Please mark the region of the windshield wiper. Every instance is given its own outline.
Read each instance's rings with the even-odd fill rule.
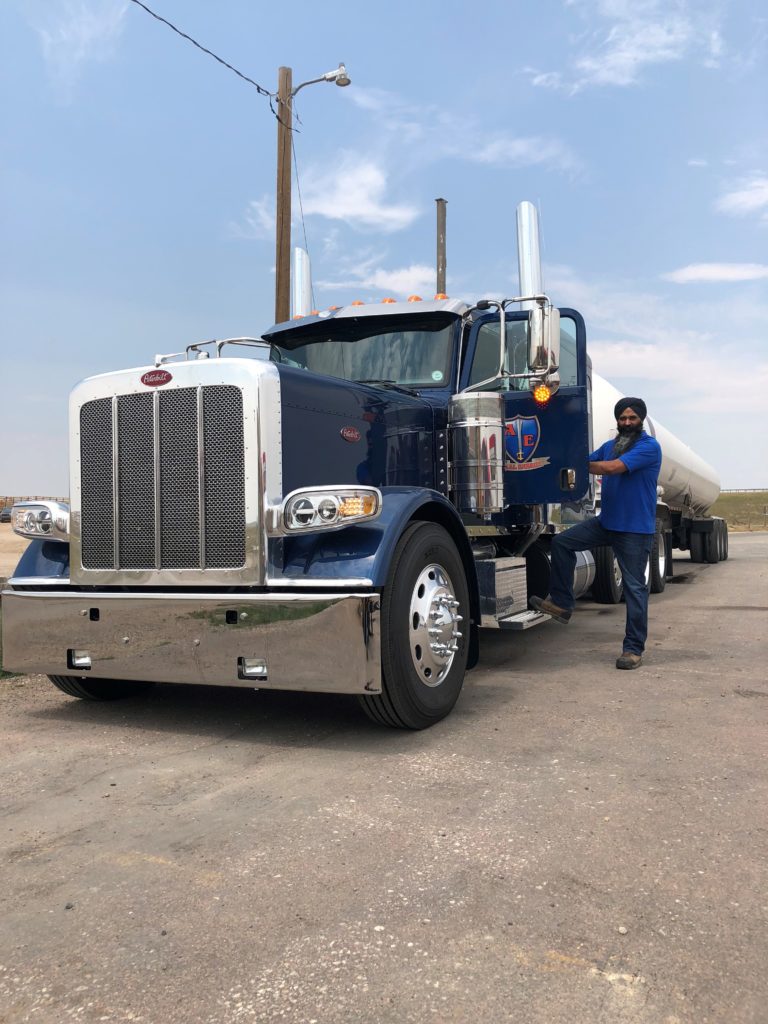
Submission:
[[[418,396],[418,392],[412,388],[399,384],[395,381],[390,379],[372,379],[359,379],[354,382],[389,388],[402,393]]]

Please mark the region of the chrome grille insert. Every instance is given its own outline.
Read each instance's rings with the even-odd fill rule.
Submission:
[[[239,568],[245,565],[245,452],[242,392],[235,385],[214,385],[117,396],[85,402],[80,411],[81,494],[81,536],[82,564],[85,569],[129,570]]]

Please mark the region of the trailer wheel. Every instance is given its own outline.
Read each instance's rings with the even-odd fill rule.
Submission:
[[[464,567],[450,535],[438,524],[417,521],[408,527],[398,542],[382,595],[381,626],[382,694],[360,697],[360,702],[367,715],[378,723],[397,728],[424,729],[444,718],[456,703],[463,683],[468,653],[469,597]]]
[[[704,534],[704,560],[711,564],[717,563],[720,558],[720,539],[718,527],[718,520],[712,521],[712,530],[708,533]]]
[[[665,534],[658,523],[649,559],[650,572],[649,577],[649,587],[650,593],[660,593],[665,590],[667,574],[667,548]]]
[[[76,676],[59,676],[49,675],[49,680],[60,690],[70,696],[92,701],[106,701],[126,698],[139,695],[156,685],[152,682],[101,679],[93,678],[83,679]]]
[[[623,592],[623,585],[622,574],[612,548],[608,546],[602,546],[594,549],[595,569],[595,578],[591,589],[593,600],[602,604],[620,604]]]
[[[721,560],[724,561],[728,559],[729,543],[729,538],[727,522],[724,520],[720,520],[721,532]]]

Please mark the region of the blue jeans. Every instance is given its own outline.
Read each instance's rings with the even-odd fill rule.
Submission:
[[[557,606],[570,611],[574,607],[573,584],[575,564],[575,552],[587,550],[602,546],[611,546],[622,572],[626,611],[626,631],[623,646],[623,651],[642,655],[647,637],[648,603],[648,589],[644,578],[653,542],[653,534],[611,531],[604,528],[598,519],[594,518],[578,524],[553,537],[551,549],[550,597]]]

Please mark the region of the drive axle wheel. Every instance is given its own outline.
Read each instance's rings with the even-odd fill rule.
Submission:
[[[649,560],[649,591],[654,594],[663,592],[666,586],[666,581],[668,565],[667,560],[668,551],[664,533],[661,525],[658,521]]]
[[[148,682],[91,678],[84,678],[77,676],[59,676],[49,675],[49,680],[60,690],[70,696],[93,701],[106,701],[126,698],[139,695],[156,685],[152,682]]]
[[[450,536],[440,525],[418,521],[408,527],[398,542],[382,597],[381,628],[382,695],[360,697],[364,710],[375,721],[393,727],[421,729],[431,726],[446,716],[456,703],[462,686],[468,654],[467,627],[462,628],[462,621],[468,622],[468,591],[463,563]]]

